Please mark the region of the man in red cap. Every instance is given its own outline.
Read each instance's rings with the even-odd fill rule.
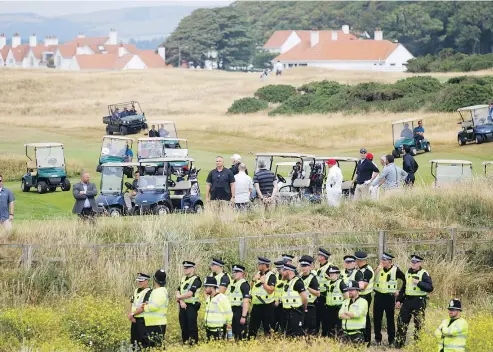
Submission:
[[[370,183],[375,179],[379,172],[378,168],[373,162],[373,156],[371,153],[367,153],[366,149],[362,148],[360,151],[361,160],[357,162],[357,167],[355,177],[352,183],[357,185],[354,192],[354,200],[358,200],[365,199],[369,197],[369,191]]]
[[[330,159],[326,162],[328,166],[328,171],[326,183],[326,190],[328,205],[331,206],[339,206],[342,195],[342,187],[343,177],[341,169],[339,168],[335,159]]]

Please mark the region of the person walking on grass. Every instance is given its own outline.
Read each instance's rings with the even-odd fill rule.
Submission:
[[[448,310],[449,318],[444,320],[437,329],[434,334],[439,341],[438,346],[438,352],[461,352],[465,351],[466,343],[469,332],[468,324],[466,320],[461,317],[462,308],[461,301],[457,299],[452,299],[449,303]]]
[[[14,217],[14,204],[15,198],[12,191],[4,187],[4,177],[0,174],[0,224],[4,231],[8,233],[12,232],[12,224]]]
[[[415,174],[417,171],[419,166],[410,152],[410,148],[408,145],[404,145],[403,148],[404,153],[403,158],[403,169],[406,173],[407,171],[407,176],[404,181],[406,185],[411,187],[414,185],[415,179]]]
[[[235,195],[234,193],[235,207],[237,209],[248,209],[250,202],[250,196],[253,190],[253,182],[251,177],[246,174],[246,166],[244,163],[240,163],[238,167],[238,173],[234,176],[235,182]]]
[[[206,182],[206,202],[212,200],[229,201],[234,202],[235,198],[235,179],[233,173],[230,169],[224,167],[224,160],[222,156],[216,156],[216,168],[210,171],[207,177]]]
[[[90,177],[89,173],[85,171],[81,173],[81,182],[77,183],[73,186],[73,196],[76,201],[73,208],[72,212],[78,215],[80,219],[94,221],[94,218],[97,211],[97,206],[95,200],[97,193],[97,189],[95,184],[90,182]]]

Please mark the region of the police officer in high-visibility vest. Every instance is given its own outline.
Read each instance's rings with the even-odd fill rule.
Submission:
[[[284,264],[284,260],[274,262],[276,269],[276,286],[274,294],[275,296],[275,303],[274,301],[275,309],[275,326],[274,330],[277,332],[282,332],[284,325],[285,327],[284,320],[284,313],[282,303],[282,296],[284,292],[284,288],[287,283],[283,278],[282,273],[282,269]]]
[[[198,329],[197,322],[198,312],[200,308],[199,293],[202,283],[199,277],[194,273],[196,264],[190,261],[185,261],[182,263],[184,276],[180,279],[180,285],[175,293],[176,299],[179,305],[179,320],[182,333],[182,340],[184,344],[188,343],[191,345],[198,343]]]
[[[318,248],[318,259],[320,266],[317,272],[317,279],[319,284],[320,292],[320,296],[316,300],[316,313],[317,317],[316,326],[317,335],[321,327],[322,336],[326,337],[328,334],[328,328],[329,322],[327,321],[326,302],[326,290],[327,278],[326,273],[328,269],[332,264],[329,260],[331,253],[327,250],[323,248]]]
[[[149,341],[147,346],[141,346],[144,347],[164,347],[164,336],[166,331],[168,303],[168,292],[165,286],[166,284],[167,276],[164,270],[160,269],[155,273],[153,278],[154,282],[154,287],[149,297],[148,301],[144,303],[142,307],[136,310],[135,315],[140,314],[144,311],[144,319]]]
[[[326,284],[326,310],[328,326],[327,327],[327,336],[333,338],[338,337],[342,330],[342,323],[339,317],[339,311],[344,300],[348,297],[347,286],[340,276],[340,269],[335,266],[330,266],[326,272],[327,279]]]
[[[395,338],[395,318],[394,320],[396,298],[399,293],[397,280],[400,280],[405,285],[406,278],[404,273],[396,266],[392,262],[394,258],[391,254],[384,252],[380,261],[380,265],[376,268],[375,273],[374,289],[375,293],[374,295],[373,316],[376,345],[380,345],[382,341],[382,325],[384,312],[387,320],[387,326],[388,342],[391,347],[393,345]]]
[[[356,262],[358,269],[355,276],[355,279],[359,284],[361,291],[359,294],[360,297],[368,301],[368,310],[372,301],[372,296],[374,281],[374,272],[371,266],[367,262],[368,256],[366,252],[362,251],[355,252]],[[371,321],[370,316],[368,311],[366,315],[365,340],[369,346],[371,339]]]
[[[251,312],[249,330],[249,338],[255,338],[261,324],[263,327],[264,335],[269,335],[274,328],[275,324],[275,307],[274,303],[275,299],[274,293],[276,284],[276,275],[269,269],[271,261],[267,258],[263,257],[258,257],[258,271],[252,280],[252,289],[251,287],[252,302],[253,306]]]
[[[356,260],[355,256],[351,255],[347,255],[343,257],[344,263],[343,262],[344,269],[341,273],[341,277],[346,285],[347,285],[350,280],[355,280],[355,277],[358,270],[356,268]]]
[[[452,299],[449,303],[448,310],[449,318],[444,320],[437,329],[434,334],[439,339],[438,348],[438,352],[464,352],[469,331],[468,330],[468,324],[466,320],[461,317],[462,307],[460,300],[456,299]]]
[[[293,261],[295,257],[294,255],[286,254],[282,254],[282,258],[285,264],[286,263],[292,265],[293,263]]]
[[[304,283],[302,279],[296,275],[296,268],[294,265],[285,263],[283,266],[283,278],[287,283],[282,298],[285,320],[285,329],[284,329],[286,337],[298,337],[304,335],[303,327],[304,315],[307,311],[308,297]]]
[[[236,263],[232,268],[233,281],[230,288],[226,294],[230,301],[233,313],[232,326],[232,332],[236,341],[245,339],[247,334],[247,323],[250,301],[251,300],[250,287],[249,283],[245,280],[245,267]]]
[[[350,280],[347,285],[348,298],[344,300],[339,312],[339,317],[342,322],[342,327],[343,333],[342,340],[346,342],[357,343],[365,343],[364,335],[368,311],[368,301],[359,296],[360,286],[357,281]]]
[[[423,258],[417,255],[411,255],[411,266],[405,274],[406,278],[406,283],[401,289],[397,301],[396,306],[400,311],[397,322],[397,332],[396,336],[395,347],[400,348],[405,345],[408,326],[412,317],[414,317],[415,332],[414,337],[415,340],[419,339],[419,332],[423,323],[424,323],[427,295],[433,291],[433,285],[431,277],[422,267]]]
[[[136,349],[143,345],[148,345],[147,332],[145,325],[143,314],[135,314],[136,310],[142,307],[143,303],[147,301],[151,292],[149,285],[150,276],[144,273],[138,273],[136,280],[137,287],[134,292],[131,301],[130,311],[128,314],[128,318],[131,322],[131,343],[134,347]]]
[[[215,278],[218,284],[218,292],[225,294],[230,286],[231,280],[230,275],[224,272],[224,267],[225,263],[222,259],[213,258],[210,265],[211,273],[208,275]]]
[[[231,329],[233,314],[231,307],[230,301],[227,296],[222,293],[220,293],[216,278],[207,276],[205,280],[204,285],[204,291],[206,295],[206,306],[204,319],[204,323],[208,340],[215,339],[213,340],[224,339],[226,336],[226,331]]]
[[[299,263],[301,268],[301,279],[303,280],[308,296],[308,302],[307,311],[304,317],[304,324],[305,334],[313,336],[317,334],[317,312],[315,304],[316,299],[320,296],[320,290],[318,280],[316,275],[312,272],[313,266],[313,258],[307,255],[303,255],[300,259]]]

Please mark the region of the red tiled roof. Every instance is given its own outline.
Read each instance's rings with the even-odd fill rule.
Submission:
[[[19,62],[22,61],[28,52],[30,47],[29,46],[28,44],[21,44],[15,48],[11,48],[14,58],[15,62]]]
[[[38,45],[34,47],[31,47],[31,49],[34,55],[37,59],[41,60],[43,55],[42,56],[43,52],[56,52],[57,47],[56,45],[46,46],[44,44],[42,45]]]
[[[152,50],[141,50],[135,55],[138,55],[146,65],[148,69],[149,68],[162,68],[166,67],[166,64],[162,57],[156,53]]]
[[[6,45],[1,49],[0,50],[0,55],[4,61],[6,61],[9,50],[11,47],[10,45]]]
[[[108,41],[109,37],[87,37],[83,38],[75,38],[70,41],[64,43],[64,44],[77,46],[78,43],[80,46],[84,46],[89,45],[87,46],[96,45],[103,45]]]
[[[272,35],[264,45],[264,48],[268,49],[269,48],[280,48],[288,38],[292,34],[293,30],[281,30],[279,31],[275,31]],[[319,30],[319,42],[332,41],[332,30]],[[358,39],[355,35],[350,33],[346,35],[342,30],[337,30],[338,41],[357,40]],[[307,41],[309,42],[312,31],[308,30],[294,30],[300,38],[302,42]]]
[[[301,44],[275,58],[274,60],[287,61],[332,61],[330,60],[340,61],[355,60],[353,61],[378,60],[385,60],[400,44],[391,42],[387,40],[347,40],[345,41],[337,41],[321,42],[313,47],[305,47]]]
[[[118,53],[118,49],[120,46],[120,44],[116,45],[104,45],[105,50],[110,54],[117,53]],[[130,53],[136,54],[136,53],[140,51],[134,44],[122,44],[123,47]]]
[[[89,69],[96,70],[104,70],[119,69],[123,69],[128,62],[133,58],[134,54],[127,54],[121,57],[116,54],[93,54],[89,55],[77,55],[75,56],[80,69],[83,70]]]
[[[293,31],[291,30],[277,30],[279,31],[275,31],[264,45],[263,47],[266,48],[280,48],[282,45]]]
[[[65,58],[72,57],[76,54],[76,47],[75,45],[61,44],[63,45],[58,45],[58,49],[63,57]]]

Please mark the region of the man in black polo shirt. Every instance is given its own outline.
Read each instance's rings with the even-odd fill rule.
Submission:
[[[231,170],[224,167],[224,162],[223,157],[219,156],[216,159],[216,168],[210,171],[206,180],[207,183],[206,188],[206,203],[210,200],[215,200],[234,201],[235,187],[235,179],[233,174]]]
[[[253,181],[257,194],[258,198],[265,203],[272,203],[275,198],[277,191],[277,180],[275,174],[269,170],[266,169],[265,161],[260,160],[258,164],[259,171],[256,172],[254,176]]]
[[[357,168],[354,180],[353,181],[356,185],[354,196],[354,200],[366,199],[369,195],[369,188],[371,183],[380,171],[371,159],[374,157],[370,154],[367,155],[367,151],[364,147],[360,151],[360,159],[357,164]],[[369,155],[372,158],[368,158]]]

